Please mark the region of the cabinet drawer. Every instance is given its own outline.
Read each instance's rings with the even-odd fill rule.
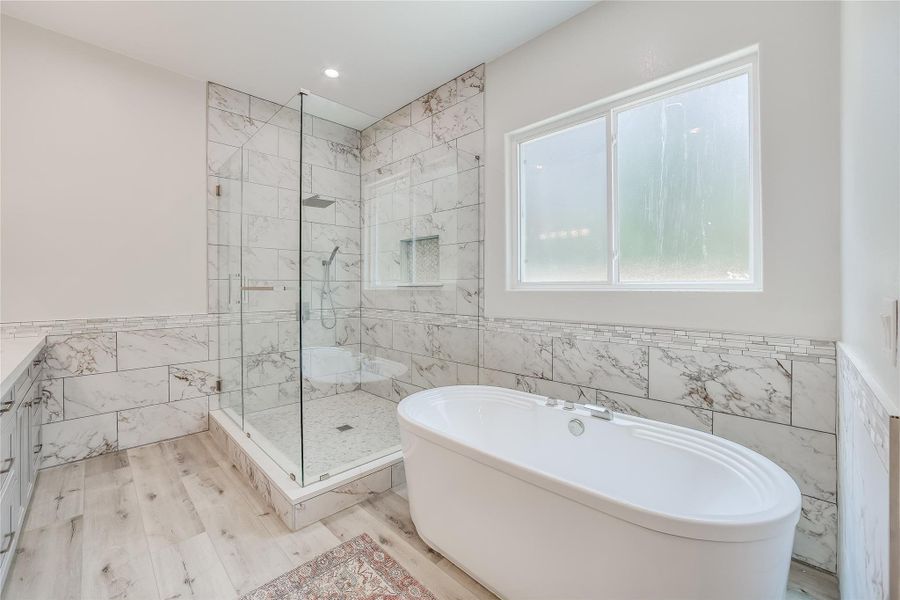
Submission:
[[[18,474],[13,471],[12,478],[0,498],[0,565],[5,566],[7,561],[11,560],[14,549],[13,544],[16,536],[20,513]]]

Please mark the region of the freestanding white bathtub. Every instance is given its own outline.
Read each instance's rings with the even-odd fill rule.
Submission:
[[[801,498],[797,485],[781,468],[753,451],[732,442],[686,428],[616,414],[612,422],[590,416],[587,410],[545,406],[546,397],[488,386],[453,386],[417,392],[400,402],[399,417],[412,520],[424,540],[502,598],[520,600],[642,599],[770,600],[784,597],[795,527],[799,517]]]

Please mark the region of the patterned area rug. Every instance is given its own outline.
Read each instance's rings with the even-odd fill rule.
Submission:
[[[412,576],[366,534],[362,534],[318,556],[312,560],[284,574],[244,596],[241,600],[437,600],[433,594]]]

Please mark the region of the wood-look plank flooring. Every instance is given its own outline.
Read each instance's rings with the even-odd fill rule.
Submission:
[[[294,533],[290,531],[250,488],[207,432],[132,449],[41,471],[19,549],[2,598],[12,600],[185,600],[189,599],[222,600],[236,598],[346,540],[365,532],[383,546],[398,562],[442,600],[487,600],[496,598],[440,554],[429,548],[416,534],[403,489],[385,492]],[[837,600],[834,579],[794,565],[788,599]]]

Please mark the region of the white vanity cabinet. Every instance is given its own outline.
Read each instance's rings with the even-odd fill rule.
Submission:
[[[26,340],[0,340],[0,366],[2,370],[2,380],[0,384],[0,409],[0,586],[5,583],[16,549],[40,464],[41,442],[43,359],[44,338],[30,338]]]

